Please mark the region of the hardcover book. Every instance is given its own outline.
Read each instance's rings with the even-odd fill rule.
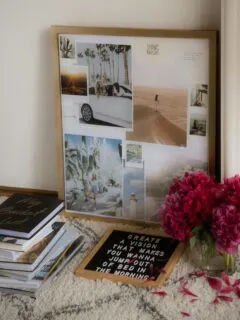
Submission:
[[[74,227],[66,226],[64,234],[58,240],[45,256],[38,266],[32,272],[20,270],[7,270],[4,268],[0,268],[0,276],[5,276],[13,278],[20,280],[31,280],[36,277],[39,279],[47,278],[49,275],[59,269],[61,265],[69,260],[72,256],[76,249],[76,245],[81,247],[84,245],[83,236],[80,236],[78,232]]]
[[[64,202],[60,200],[55,197],[44,195],[32,195],[18,194],[16,193],[11,196],[5,201],[0,205],[0,234],[5,235],[27,239],[31,238],[34,234],[38,232],[44,225],[62,210],[64,206]]]
[[[33,271],[39,264],[46,255],[57,242],[64,233],[65,231],[64,224],[66,224],[62,222],[58,222],[58,227],[54,230],[48,235],[44,238],[40,240],[40,241],[27,251],[22,253],[16,260],[17,261],[9,262],[5,261],[0,261],[0,268],[6,269],[9,270],[20,270]]]
[[[0,276],[0,292],[14,294],[20,294],[27,295],[32,297],[36,297],[40,288],[40,291],[44,290],[58,275],[59,273],[70,260],[78,253],[85,243],[83,240],[85,238],[82,236],[78,236],[78,237],[65,247],[64,245],[60,251],[57,250],[57,254],[53,254],[48,261],[44,261],[41,267],[38,271],[33,279],[25,280],[19,280],[11,278],[4,276]]]
[[[24,239],[6,236],[7,235],[0,235],[0,259],[1,261],[1,256],[3,251],[5,251],[5,256],[7,255],[7,251],[10,255],[10,258],[12,255],[16,256],[18,251],[19,255],[23,251],[25,251],[31,248],[43,238],[44,238],[48,235],[54,230],[55,230],[58,225],[58,223],[62,221],[60,216],[58,215],[57,215],[51,219],[42,229],[29,239]]]

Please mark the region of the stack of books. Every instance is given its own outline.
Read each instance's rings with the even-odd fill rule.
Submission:
[[[83,238],[75,228],[66,225],[61,218],[60,214],[64,207],[64,202],[55,197],[43,195],[40,196],[36,195],[14,194],[0,205],[0,291],[11,293],[20,293],[35,297],[41,288],[53,278],[80,249],[83,245]]]

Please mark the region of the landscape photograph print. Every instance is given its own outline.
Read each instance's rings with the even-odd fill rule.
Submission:
[[[121,215],[122,211],[122,140],[73,134],[65,134],[65,187],[66,209],[73,211],[110,216],[116,216]]]
[[[127,143],[126,146],[126,162],[134,163],[138,163],[138,164],[142,163],[142,146],[141,144],[137,144]]]
[[[87,73],[87,69],[77,65],[66,64],[62,64],[61,67],[61,93],[64,95],[83,96],[87,96],[88,94]]]
[[[206,117],[202,115],[196,114],[192,114],[190,120],[190,135],[205,136],[206,136]]]
[[[183,78],[186,73],[186,71],[180,63],[173,64],[180,59],[181,53],[176,43],[174,43],[175,39],[163,39],[159,40],[139,39],[134,40],[133,72],[133,91],[134,113],[134,128],[133,132],[127,132],[127,140],[151,143],[175,146],[187,147],[187,125],[188,103],[188,85],[184,83]]]
[[[121,127],[131,129],[133,125],[132,87],[132,49],[130,45],[123,45],[96,43],[83,43],[76,40],[76,60],[78,65],[84,66],[88,66],[89,90],[89,101],[80,105],[81,110],[80,119],[80,123],[92,123],[102,125],[101,120],[107,124]]]

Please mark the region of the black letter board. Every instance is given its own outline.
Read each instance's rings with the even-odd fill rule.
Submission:
[[[179,242],[167,237],[163,236],[158,233],[148,233],[144,231],[125,229],[109,229],[104,235],[97,245],[93,249],[90,253],[77,268],[75,272],[76,275],[86,277],[91,279],[102,278],[106,278],[114,281],[144,286],[161,286],[170,273],[180,257],[184,248]]]

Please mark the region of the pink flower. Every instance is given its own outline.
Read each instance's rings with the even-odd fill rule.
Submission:
[[[173,238],[181,241],[185,241],[187,239],[191,236],[191,232],[192,226],[189,222],[188,215],[184,213],[181,199],[178,194],[171,194],[166,197],[164,205],[160,208],[160,221],[161,225],[167,234],[168,234]]]
[[[238,209],[232,205],[223,204],[213,210],[213,219],[211,229],[211,231],[216,241],[216,247],[218,251],[223,253],[226,252],[230,254],[236,253],[238,244],[240,243],[240,215]]]
[[[219,188],[213,179],[203,172],[199,171],[198,172],[186,173],[182,179],[175,179],[169,191],[169,195],[165,198],[165,202],[160,211],[160,217],[161,225],[167,234],[180,241],[185,241],[191,237],[191,230],[196,226],[211,222],[212,215],[212,211],[216,203],[216,196]]]
[[[235,206],[238,210],[240,213],[240,176],[238,175],[235,176],[230,178],[225,179],[223,184],[222,185],[222,194],[221,192],[222,201],[223,203]]]

